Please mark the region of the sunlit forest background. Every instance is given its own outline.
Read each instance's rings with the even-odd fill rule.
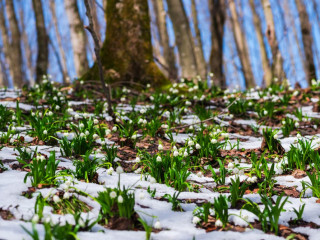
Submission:
[[[148,0],[154,60],[164,74],[173,81],[177,81],[182,77],[208,79],[213,76],[215,84],[221,87],[240,88],[269,85],[270,81],[288,79],[293,87],[296,83],[305,88],[312,80],[320,78],[320,1],[315,0],[178,0]],[[94,45],[90,35],[83,26],[88,24],[84,2],[79,0],[0,0],[0,86],[20,87],[24,84],[33,85],[41,80],[41,75],[48,74],[57,82],[66,83],[81,77],[95,62]],[[108,0],[91,0],[94,24],[102,45],[108,25],[105,17]]]

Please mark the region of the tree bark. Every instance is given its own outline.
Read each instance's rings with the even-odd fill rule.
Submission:
[[[253,20],[256,32],[259,45],[261,61],[262,61],[262,67],[264,71],[264,82],[266,87],[270,86],[272,82],[272,70],[269,64],[268,56],[267,55],[267,51],[264,43],[262,27],[261,26],[261,22],[257,13],[255,9],[256,9],[256,7],[254,3],[254,0],[250,0],[250,5],[253,16]]]
[[[261,0],[263,5],[264,12],[267,25],[266,36],[267,36],[268,42],[271,48],[272,56],[272,68],[273,78],[277,77],[280,81],[285,78],[285,73],[283,69],[283,59],[280,51],[278,42],[276,37],[275,26],[271,7],[270,2],[269,0]]]
[[[32,0],[35,15],[36,23],[37,40],[38,50],[36,66],[36,82],[38,83],[42,81],[43,77],[43,75],[47,75],[48,61],[49,52],[48,47],[48,43],[49,43],[45,25],[42,4],[41,0]]]
[[[168,77],[171,79],[177,79],[178,73],[177,74],[176,61],[174,51],[174,47],[169,45],[169,37],[167,29],[166,13],[164,9],[163,1],[161,0],[154,0],[152,1],[155,13],[157,26],[158,27],[160,42],[161,46],[163,50],[164,64],[168,73]]]
[[[21,36],[18,24],[17,15],[16,17],[13,1],[7,1],[6,4],[6,12],[8,20],[8,24],[10,29],[11,37],[11,42],[8,43],[9,39],[4,40],[6,41],[5,45],[10,45],[6,47],[9,47],[7,52],[9,59],[11,76],[13,81],[13,84],[15,87],[22,88],[24,81],[22,70],[22,55],[20,43],[21,39]],[[3,18],[1,21],[4,21],[4,16],[0,17]],[[3,33],[8,35],[8,32]]]
[[[64,1],[65,5],[65,8],[69,22],[70,27],[71,39],[73,50],[74,61],[77,77],[81,76],[89,69],[86,51],[86,45],[87,41],[86,34],[84,30],[82,21],[81,20],[77,3],[77,0],[66,0],[68,1]]]
[[[313,53],[312,49],[313,41],[311,34],[311,26],[306,8],[304,4],[301,0],[295,0],[298,11],[301,29],[302,38],[304,49],[304,56],[305,68],[307,80],[310,86],[311,84],[311,80],[316,78],[315,61],[314,63]]]
[[[6,67],[5,61],[3,61],[2,54],[3,56],[2,52],[2,48],[0,48],[0,87],[8,87],[9,85],[8,77]]]
[[[236,8],[235,2],[234,1],[230,1],[229,3],[229,7],[231,15],[231,20],[232,28],[236,44],[237,51],[240,59],[245,80],[246,86],[246,88],[251,88],[255,86],[255,83],[253,74],[250,62],[249,54],[244,32],[241,28],[238,18],[238,14]]]
[[[199,26],[197,13],[195,0],[191,0],[192,16],[195,31],[196,43],[194,47],[194,51],[197,63],[198,73],[203,80],[206,80],[207,70],[206,62],[204,56],[203,52],[201,36]]]
[[[224,26],[226,18],[226,7],[225,0],[208,0],[209,8],[211,15],[211,40],[212,44],[210,58],[210,67],[211,71],[214,75],[213,81],[214,85],[222,88],[226,88],[226,83],[225,76],[223,72],[223,48]]]
[[[167,86],[171,83],[167,80],[153,60],[151,40],[150,23],[148,4],[148,0],[109,0],[107,5],[106,12],[108,26],[106,33],[106,37],[101,50],[101,60],[103,67],[105,80],[114,82],[119,81],[143,84],[151,83],[154,87]],[[83,80],[90,79],[98,79],[99,74],[96,62],[93,67],[83,76]]]
[[[61,36],[58,27],[58,22],[56,14],[56,8],[55,1],[50,1],[50,7],[52,18],[53,23],[57,40],[58,45],[58,49],[59,53],[58,56],[60,59],[62,71],[63,79],[63,83],[67,83],[68,75],[66,60],[66,58],[64,50],[62,44]]]
[[[183,78],[191,78],[195,77],[198,73],[197,69],[198,69],[197,63],[194,51],[194,44],[193,39],[190,28],[188,19],[184,10],[182,0],[167,0],[168,10],[169,15],[172,22],[175,34],[176,46],[177,44],[179,55],[179,61],[181,68],[181,74]]]

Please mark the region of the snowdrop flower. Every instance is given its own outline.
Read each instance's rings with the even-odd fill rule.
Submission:
[[[147,84],[146,87],[149,88],[152,86],[149,84]]]
[[[86,134],[82,133],[81,132],[80,137],[84,137],[83,138],[86,136],[84,135]]]
[[[137,134],[133,134],[131,138],[134,140],[136,140],[137,136]]]
[[[68,108],[67,111],[69,113],[73,112],[73,109],[72,108]]]
[[[125,97],[121,97],[120,101],[122,102],[126,101],[126,98]]]
[[[215,226],[218,227],[222,227],[223,225],[220,219],[219,219],[215,222]]]
[[[211,142],[213,144],[217,143],[217,140],[216,139],[212,139]]]
[[[250,101],[248,104],[248,106],[252,106],[254,104]]]
[[[152,177],[150,177],[149,182],[152,184],[156,183],[156,179]]]
[[[198,150],[202,148],[201,147],[197,142],[196,146],[196,150],[197,148]]]
[[[96,134],[93,134],[93,139],[98,139],[100,137]]]
[[[113,132],[117,131],[117,126],[114,126],[112,129],[112,131],[115,131]]]
[[[58,106],[57,104],[55,107],[56,110],[59,110],[60,108],[59,104]]]
[[[295,122],[295,127],[298,128],[299,127],[299,123],[297,122]]]
[[[12,120],[16,120],[16,117],[14,116],[12,116]]]
[[[42,154],[40,157],[41,162],[42,161],[46,160],[45,159],[45,158]]]
[[[111,166],[108,170],[107,168],[107,174],[109,175],[113,175],[111,174],[115,171],[114,170]]]
[[[240,175],[244,175],[244,169],[240,169],[238,174]]]
[[[54,203],[56,203],[56,204],[60,202],[61,200],[58,195],[54,195],[53,198]]]
[[[188,146],[193,146],[194,145],[194,141],[190,140],[188,142]]]
[[[70,197],[70,196],[69,192],[65,192],[63,196],[63,199],[69,199]]]
[[[282,124],[285,125],[286,123],[286,121],[284,120],[282,120]]]
[[[12,132],[15,132],[16,130],[17,129],[13,126],[11,129]]]
[[[40,215],[36,214],[32,217],[32,221],[31,219],[32,223],[38,223],[39,221],[39,216]]]
[[[293,96],[297,96],[299,93],[300,92],[296,91],[293,93]]]
[[[139,197],[142,201],[145,197],[145,195],[142,191],[139,195]]]
[[[296,135],[299,140],[301,137],[302,137],[300,133],[296,133],[298,134]]]
[[[184,153],[184,157],[187,157],[188,156],[188,152],[186,150]]]
[[[65,185],[68,187],[70,187],[71,183],[71,181],[69,180],[65,182]]]
[[[238,168],[234,168],[233,171],[234,174],[238,174],[239,173],[239,169]]]
[[[118,203],[123,203],[123,197],[121,195],[117,197],[119,198],[117,199]]]
[[[157,162],[161,162],[162,160],[160,156],[157,156],[156,160]]]
[[[233,169],[235,167],[233,162],[230,162],[227,167],[229,169]]]
[[[313,125],[313,128],[316,129],[317,129],[317,125]]]
[[[189,101],[187,101],[185,102],[186,106],[191,106],[192,103]]]
[[[161,229],[162,227],[161,228],[161,223],[159,221],[159,220],[155,222],[154,227],[156,229]]]
[[[86,134],[88,136],[90,133],[87,129],[85,132],[85,136]]]
[[[35,116],[35,113],[33,112],[30,114],[33,116]]]
[[[252,183],[258,182],[256,181],[258,180],[256,176],[254,176],[250,179],[252,179]]]
[[[84,124],[82,123],[80,123],[79,126],[80,128],[84,128]]]
[[[120,166],[119,165],[116,169],[116,171],[119,175],[120,174],[124,172],[122,167]]]
[[[140,162],[141,160],[139,156],[137,156],[135,160],[136,162]]]
[[[117,195],[116,192],[112,191],[111,193],[110,191],[110,196],[113,200]]]
[[[99,123],[98,119],[94,119],[94,124],[98,124]]]
[[[265,109],[263,112],[263,115],[267,115],[268,113]]]
[[[150,96],[150,100],[153,101],[154,101],[154,97],[152,96]]]
[[[201,220],[199,217],[195,216],[194,216],[192,220],[193,224],[196,224],[200,222]]]
[[[145,125],[147,124],[147,120],[145,118],[143,121],[144,126]]]
[[[146,113],[146,109],[144,108],[143,107],[140,111],[141,115],[142,114]]]
[[[52,110],[51,112],[50,110],[48,113],[49,116],[52,116],[53,114]]]
[[[193,130],[195,128],[191,125],[189,128],[189,130]]]
[[[176,157],[180,154],[179,153],[176,149],[173,154],[174,157]]]
[[[161,144],[158,145],[158,150],[161,151],[163,150],[163,145]]]
[[[278,134],[275,134],[273,137],[274,139],[278,139],[279,138]]]
[[[168,129],[170,127],[166,124],[162,124],[161,127],[164,129]]]
[[[221,133],[221,137],[226,138],[230,137],[229,136],[229,133]]]
[[[142,169],[141,168],[137,168],[134,172],[134,173],[139,174],[141,173]]]

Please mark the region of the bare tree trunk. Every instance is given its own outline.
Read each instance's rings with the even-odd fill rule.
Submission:
[[[7,1],[6,4],[6,11],[10,29],[11,37],[11,41],[9,51],[11,61],[10,62],[10,67],[12,70],[12,77],[14,86],[20,88],[24,85],[24,80],[22,70],[22,55],[20,43],[21,39],[20,30],[19,31],[18,21],[15,12],[13,1]]]
[[[271,7],[270,2],[269,0],[261,0],[262,2],[265,16],[267,25],[266,35],[268,40],[268,42],[271,48],[272,56],[272,66],[273,78],[277,77],[280,81],[285,77],[285,73],[283,70],[283,61],[276,36],[275,30],[275,26]]]
[[[196,36],[196,43],[194,47],[194,51],[197,63],[198,73],[203,80],[206,80],[207,70],[206,62],[204,56],[203,52],[201,36],[199,26],[197,13],[195,0],[191,0],[192,16]]]
[[[226,83],[225,76],[223,72],[223,48],[224,26],[226,18],[226,7],[225,0],[208,0],[209,8],[211,15],[211,35],[212,33],[211,40],[212,44],[210,58],[210,68],[212,73],[214,73],[214,85],[222,88],[226,88]]]
[[[99,22],[98,17],[97,9],[96,0],[90,0],[90,2],[92,13],[93,20],[94,26],[95,29],[94,29],[96,33],[100,43],[101,43],[101,33],[100,31],[101,27]]]
[[[71,40],[73,48],[74,57],[74,61],[77,77],[81,76],[89,69],[86,51],[86,45],[87,41],[86,34],[83,27],[83,24],[80,17],[79,10],[77,4],[77,0],[67,0],[69,1],[64,1],[65,5],[65,7],[69,22],[71,35]]]
[[[9,82],[7,73],[5,61],[3,61],[2,54],[3,47],[1,45],[0,50],[0,87],[7,87],[9,86]]]
[[[37,40],[38,50],[37,60],[36,67],[36,82],[38,83],[42,81],[43,75],[47,75],[48,61],[49,52],[48,47],[48,43],[49,43],[45,25],[42,4],[41,0],[33,0],[33,5],[36,21]]]
[[[168,7],[168,11],[171,21],[172,21],[175,34],[175,38],[179,53],[179,61],[181,67],[182,77],[187,78],[193,78],[198,74],[197,69],[198,69],[197,64],[196,58],[194,52],[194,44],[193,39],[190,28],[188,19],[185,12],[182,1],[180,0],[167,0]]]
[[[152,0],[155,12],[158,29],[159,33],[160,43],[163,49],[164,63],[168,71],[168,77],[171,79],[177,79],[178,74],[177,73],[176,63],[174,51],[174,47],[169,46],[169,37],[167,29],[166,14],[162,0]]]
[[[108,26],[106,32],[106,37],[101,50],[101,60],[104,76],[104,80],[117,82],[117,81],[129,83],[140,86],[149,83],[156,87],[167,87],[171,82],[163,75],[158,67],[153,60],[152,46],[151,41],[150,22],[148,4],[148,0],[109,0],[107,6],[106,13]],[[82,77],[85,80],[99,79],[99,69],[96,62],[93,67]]]
[[[256,9],[256,7],[254,3],[254,0],[250,0],[250,5],[253,16],[253,20],[257,36],[259,44],[260,54],[262,63],[262,67],[264,71],[264,82],[266,87],[270,86],[272,82],[272,70],[269,64],[268,56],[267,55],[267,51],[264,43],[262,27],[261,26],[261,22],[257,13],[255,9]]]
[[[238,14],[236,8],[235,2],[230,0],[229,5],[229,6],[231,14],[231,18],[232,28],[236,44],[236,47],[238,52],[242,67],[246,85],[247,88],[251,88],[255,86],[255,83],[250,61],[247,43],[246,42],[245,35],[241,28],[238,18]]]
[[[63,83],[67,83],[68,75],[65,53],[63,49],[61,37],[58,27],[58,22],[56,14],[56,10],[55,1],[50,1],[50,7],[52,18],[53,23],[57,40],[59,52],[59,56],[61,63],[63,78]]]
[[[28,37],[26,31],[26,26],[24,20],[24,16],[23,9],[20,8],[19,12],[21,25],[22,31],[21,33],[22,37],[22,42],[24,47],[25,59],[25,64],[27,68],[26,72],[28,84],[31,85],[34,83],[34,68],[32,62],[32,58],[31,47],[29,43]]]
[[[312,79],[316,79],[315,62],[314,63],[313,53],[312,49],[313,41],[311,34],[311,26],[306,8],[304,4],[301,0],[295,0],[298,10],[301,29],[302,38],[304,49],[306,75],[309,85],[311,85],[311,81]]]

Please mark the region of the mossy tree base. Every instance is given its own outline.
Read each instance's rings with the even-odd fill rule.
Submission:
[[[154,87],[163,87],[167,86],[171,83],[162,73],[153,60],[150,27],[150,22],[148,4],[148,0],[109,0],[107,6],[106,12],[107,20],[107,26],[106,37],[101,50],[101,59],[103,67],[105,79],[109,82],[115,82],[119,81],[129,83],[138,83],[142,85],[150,84]],[[99,79],[97,63],[82,77],[85,80]]]

